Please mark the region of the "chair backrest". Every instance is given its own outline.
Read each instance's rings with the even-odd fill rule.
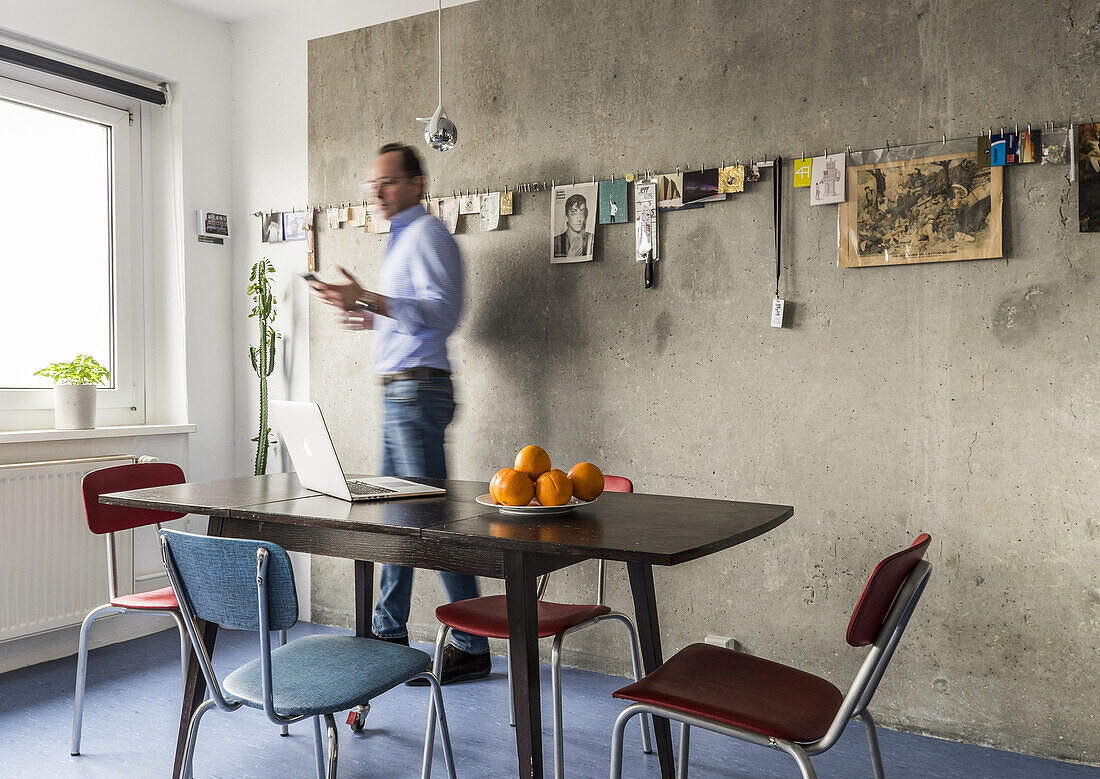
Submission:
[[[885,558],[878,563],[865,584],[853,611],[847,630],[846,641],[854,647],[871,645],[879,634],[902,585],[917,564],[924,556],[931,539],[927,533],[921,533],[909,547]]]
[[[263,541],[202,536],[168,530],[161,530],[162,552],[182,610],[200,619],[238,630],[260,631],[260,612],[259,589],[266,591],[268,631],[289,629],[298,619],[298,608],[292,567],[287,553],[279,545]],[[265,587],[257,588],[259,549],[267,550]]]
[[[863,714],[873,697],[912,614],[929,580],[932,565],[922,559],[932,538],[922,532],[910,547],[884,558],[871,573],[856,604],[847,630],[847,640],[853,646],[872,645],[840,706],[826,734],[806,749],[808,755],[817,754],[835,745],[850,718]]]
[[[633,486],[631,480],[625,477],[610,475],[604,475],[604,491],[610,492],[633,493]],[[597,586],[596,601],[597,605],[603,605],[604,595],[605,561],[600,558],[597,568]],[[541,601],[550,580],[550,574],[546,574],[540,579],[537,590],[537,598]]]
[[[130,464],[96,470],[85,475],[82,481],[82,491],[86,518],[89,529],[95,534],[103,534],[140,527],[183,517],[186,513],[168,512],[101,504],[98,499],[102,494],[152,487],[180,484],[186,481],[182,469],[176,464],[159,462]]]
[[[604,475],[604,491],[626,493],[633,493],[633,486],[631,480],[625,477],[610,475]]]

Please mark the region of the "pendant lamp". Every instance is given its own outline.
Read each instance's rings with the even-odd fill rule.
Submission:
[[[441,28],[442,0],[439,0],[437,21],[438,39],[438,71],[439,103],[437,108],[430,118],[416,118],[420,122],[428,122],[425,131],[425,138],[429,146],[438,151],[448,151],[456,145],[458,136],[455,124],[447,118],[443,104],[442,95],[442,32]]]

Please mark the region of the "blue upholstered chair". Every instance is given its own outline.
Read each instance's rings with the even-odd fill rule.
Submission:
[[[198,727],[203,715],[215,706],[229,712],[244,706],[263,710],[271,721],[280,726],[313,717],[318,778],[335,779],[337,762],[337,732],[332,714],[376,697],[412,678],[423,677],[430,683],[432,699],[441,735],[445,761],[451,779],[456,776],[438,679],[429,671],[431,656],[420,650],[366,638],[338,635],[311,635],[272,650],[270,632],[289,629],[298,619],[298,608],[290,559],[282,547],[263,541],[209,537],[166,530],[160,532],[162,556],[210,696],[192,713],[182,774],[190,779]],[[198,619],[234,629],[258,631],[260,655],[218,681],[200,637]],[[431,763],[426,758],[421,772],[425,779],[430,775]],[[434,730],[431,726],[424,753],[429,756]],[[327,726],[327,759],[321,724],[322,717]]]

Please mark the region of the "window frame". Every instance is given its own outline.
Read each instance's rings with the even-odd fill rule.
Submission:
[[[0,65],[0,99],[108,126],[111,198],[111,223],[110,290],[112,365],[111,387],[97,390],[97,426],[145,424],[146,420],[145,292],[144,243],[144,169],[141,150],[148,135],[142,132],[143,105],[138,100],[49,75],[33,73],[8,65]],[[53,388],[23,389],[0,389],[0,430],[44,429],[53,427]],[[82,311],[77,303],[56,303],[59,314],[78,323]],[[43,366],[55,358],[43,355]]]

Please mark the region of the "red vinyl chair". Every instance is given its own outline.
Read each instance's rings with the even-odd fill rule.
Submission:
[[[148,592],[119,596],[114,533],[149,525],[160,527],[159,523],[183,517],[186,513],[166,512],[107,505],[99,503],[100,494],[184,483],[185,479],[182,469],[175,464],[152,462],[125,465],[101,469],[89,473],[81,480],[85,513],[88,526],[92,533],[107,536],[108,603],[94,609],[85,617],[80,631],[71,746],[71,755],[79,755],[86,679],[89,634],[92,623],[102,615],[131,612],[169,615],[176,623],[180,636],[182,674],[185,682],[190,645],[176,599],[170,586]]]
[[[640,647],[634,623],[627,615],[613,611],[603,603],[605,561],[599,559],[595,604],[561,604],[541,600],[549,580],[549,574],[542,577],[538,589],[538,618],[537,633],[539,638],[553,637],[551,673],[553,706],[554,776],[558,779],[565,777],[563,750],[561,671],[561,646],[566,635],[608,620],[620,621],[629,632],[634,677],[637,682],[641,677]],[[507,639],[509,635],[505,596],[497,595],[459,601],[438,607],[435,614],[441,625],[435,646],[435,674],[441,673],[443,648],[452,629],[490,638]],[[604,475],[604,490],[610,492],[633,493],[632,481],[624,477]],[[647,753],[652,752],[649,729],[644,718],[642,722],[643,750]],[[509,662],[510,723],[515,724],[511,671]]]
[[[871,647],[846,694],[826,680],[803,671],[740,652],[704,644],[690,644],[642,680],[612,693],[617,698],[635,701],[617,717],[612,736],[610,779],[621,779],[623,734],[627,723],[634,715],[647,713],[681,722],[678,779],[687,778],[690,727],[696,726],[788,753],[796,760],[804,779],[817,777],[809,757],[832,748],[851,719],[859,717],[865,725],[875,778],[882,779],[884,774],[874,721],[867,708],[931,574],[931,565],[923,559],[931,538],[921,533],[910,547],[884,558],[871,573],[856,604],[847,629],[846,641],[853,647]]]

